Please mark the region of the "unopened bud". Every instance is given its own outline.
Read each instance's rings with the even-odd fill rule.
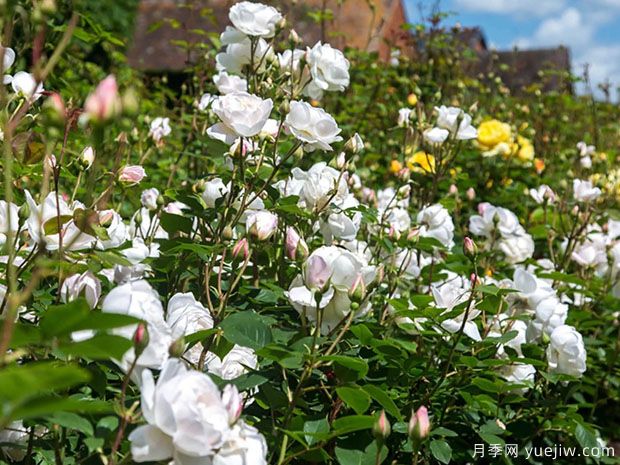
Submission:
[[[469,237],[465,237],[463,241],[463,251],[465,256],[473,260],[476,256],[478,252],[478,249],[474,241]]]
[[[422,406],[415,412],[412,412],[408,427],[408,435],[414,444],[418,445],[430,435],[430,422],[428,416],[428,412],[426,407]]]
[[[366,291],[366,287],[362,275],[358,273],[358,275],[349,291],[349,297],[351,301],[359,303],[363,301],[365,297]]]
[[[226,240],[231,240],[234,236],[233,229],[230,225],[226,225],[223,230],[222,233],[222,237]]]
[[[134,333],[133,338],[133,344],[136,357],[139,357],[148,345],[149,341],[149,336],[147,328],[144,323],[139,323]]]
[[[391,432],[391,426],[389,420],[388,420],[384,410],[382,410],[376,420],[373,426],[372,433],[375,438],[379,443],[383,443],[389,436]]]
[[[248,242],[246,238],[243,238],[237,242],[233,248],[232,253],[234,259],[236,259],[240,254],[245,261],[249,256],[249,246]]]
[[[338,169],[342,170],[346,165],[346,157],[344,152],[341,152],[336,158],[336,165]]]
[[[356,133],[345,143],[344,150],[349,153],[354,154],[360,153],[364,149],[364,145],[363,141],[358,133]]]
[[[172,343],[169,347],[169,356],[173,358],[181,358],[185,352],[185,348],[186,346],[184,337],[181,337],[172,342]]]
[[[466,192],[466,196],[468,200],[472,201],[475,199],[476,195],[476,194],[475,190],[471,187],[469,188],[468,188]]]

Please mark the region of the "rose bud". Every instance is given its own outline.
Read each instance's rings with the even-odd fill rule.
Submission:
[[[305,241],[301,238],[296,230],[292,227],[287,227],[285,243],[285,247],[287,256],[292,260],[299,258],[304,259],[308,256],[309,252],[308,247]]]
[[[100,82],[95,91],[88,96],[85,102],[84,109],[87,116],[96,122],[102,122],[113,118],[121,113],[121,100],[118,93],[118,87],[114,75],[110,75]]]
[[[185,352],[186,345],[184,337],[180,337],[174,341],[170,345],[168,351],[170,357],[175,358],[181,358]]]
[[[267,240],[274,234],[277,229],[278,223],[278,217],[274,214],[267,211],[258,211],[247,218],[246,227],[249,232],[259,240]]]
[[[478,249],[474,241],[469,237],[465,237],[463,243],[463,251],[465,256],[471,259],[475,258],[478,252]]]
[[[119,174],[119,181],[133,184],[138,183],[143,179],[146,175],[145,171],[143,167],[138,165],[130,165],[123,167]]]
[[[243,397],[235,386],[231,384],[227,384],[224,388],[222,392],[222,402],[228,412],[229,422],[230,425],[233,425],[239,418],[243,409],[244,402]]]
[[[466,194],[467,199],[471,201],[475,199],[476,195],[476,194],[475,190],[471,187],[467,189]]]
[[[344,150],[347,152],[354,154],[360,153],[364,149],[364,145],[363,141],[358,133],[356,133],[345,143]]]
[[[80,160],[85,170],[89,169],[92,165],[95,159],[95,152],[92,146],[87,146],[82,152],[80,156]]]
[[[410,438],[415,444],[419,444],[429,436],[430,432],[430,422],[428,416],[428,412],[426,407],[422,406],[415,412],[412,411],[412,415],[408,427],[408,434]]]
[[[149,341],[149,336],[147,328],[144,323],[139,323],[134,333],[133,337],[133,341],[134,349],[136,357],[139,357],[148,345]]]
[[[391,426],[389,420],[388,420],[384,410],[382,410],[376,420],[373,426],[372,432],[377,442],[382,443],[387,439],[391,432]]]
[[[249,247],[248,242],[246,238],[243,238],[237,242],[234,246],[232,250],[232,254],[234,259],[235,259],[241,254],[242,254],[244,261],[245,259],[246,261],[249,256]]]

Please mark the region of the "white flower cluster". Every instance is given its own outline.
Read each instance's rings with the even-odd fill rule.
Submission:
[[[487,239],[486,245],[492,249],[497,249],[503,253],[509,263],[518,263],[532,257],[534,250],[534,242],[532,238],[520,224],[516,215],[508,209],[494,206],[488,203],[481,203],[478,207],[479,215],[473,215],[469,221],[469,230],[474,234],[478,236],[482,236]]]
[[[146,370],[142,373],[141,388],[141,402],[142,412],[147,424],[137,427],[129,436],[133,461],[150,462],[173,459],[174,465],[189,465],[197,463],[227,464],[248,463],[259,465],[266,464],[267,445],[263,436],[253,427],[239,419],[243,406],[243,398],[233,385],[227,385],[222,393],[207,374],[189,369],[178,359],[170,359],[164,364],[156,383],[151,370]]]

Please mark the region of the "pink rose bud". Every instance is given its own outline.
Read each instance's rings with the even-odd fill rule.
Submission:
[[[315,290],[323,290],[331,277],[331,270],[323,258],[317,255],[313,256],[310,256],[306,264],[305,275],[305,282],[308,288]]]
[[[481,284],[481,283],[480,279],[478,275],[474,273],[471,273],[470,277],[470,281],[473,287],[474,286]]]
[[[119,174],[119,181],[124,182],[135,184],[140,182],[146,175],[145,171],[143,167],[138,165],[131,165],[123,167]]]
[[[267,211],[259,211],[249,216],[246,222],[246,227],[249,233],[256,237],[259,240],[267,240],[274,234],[277,229],[278,223],[278,217],[274,214]]]
[[[466,192],[466,196],[468,200],[472,201],[475,199],[476,195],[476,194],[475,190],[471,187],[469,188],[468,188]]]
[[[383,443],[391,433],[391,426],[389,420],[388,420],[384,410],[382,410],[376,420],[373,426],[372,432],[374,437],[379,443]]]
[[[408,427],[408,433],[411,440],[416,444],[420,443],[430,435],[430,422],[428,416],[428,412],[426,407],[422,406],[415,412],[412,411],[412,415]]]
[[[149,336],[147,328],[144,323],[139,323],[134,333],[133,338],[133,342],[135,354],[136,357],[139,357],[148,345],[149,341]]]
[[[234,246],[232,252],[233,258],[237,258],[240,254],[242,254],[244,261],[245,259],[246,261],[249,256],[249,246],[248,242],[246,238],[243,238],[237,242]]]
[[[477,247],[473,240],[469,237],[465,237],[463,243],[463,251],[465,255],[466,256],[471,259],[472,259],[477,255],[478,251]]]
[[[66,117],[66,109],[65,104],[61,96],[57,92],[52,92],[48,97],[45,102],[45,107],[53,114],[55,118],[60,121],[64,121]]]
[[[449,193],[450,195],[454,195],[458,194],[458,188],[455,184],[451,184],[449,188]]]
[[[285,243],[285,247],[287,256],[292,260],[299,258],[304,259],[308,256],[309,252],[308,247],[306,243],[299,235],[295,228],[291,227],[287,227]]]
[[[121,100],[118,91],[117,81],[113,75],[110,75],[99,83],[96,89],[87,98],[85,102],[84,109],[89,118],[99,122],[108,120],[120,114],[121,110]]]
[[[358,274],[349,292],[349,296],[352,301],[358,303],[362,302],[366,294],[366,286],[363,279],[362,275]]]

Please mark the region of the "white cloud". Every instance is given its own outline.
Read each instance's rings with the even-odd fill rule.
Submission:
[[[580,48],[587,44],[591,43],[595,29],[595,24],[586,20],[579,10],[572,7],[567,9],[559,16],[546,19],[539,26],[531,38],[521,39],[521,45],[528,44],[535,46],[550,46],[565,45],[575,49]]]
[[[570,47],[573,72],[581,77],[584,64],[588,63],[590,78],[596,94],[601,95],[596,86],[609,78],[618,83],[617,78],[620,74],[620,44],[602,44],[597,42],[595,35],[597,28],[614,18],[613,13],[599,9],[593,8],[586,13],[574,7],[570,7],[557,16],[550,17],[542,21],[532,36],[519,38],[514,41],[514,45],[520,48],[552,47],[562,45]],[[615,4],[620,7],[620,0],[596,0],[600,3]],[[578,90],[583,91],[583,86],[579,85]]]
[[[512,15],[512,14],[542,17],[562,10],[566,4],[566,0],[455,0],[455,6],[463,10],[490,13]],[[620,2],[620,0],[601,0],[611,2]]]

